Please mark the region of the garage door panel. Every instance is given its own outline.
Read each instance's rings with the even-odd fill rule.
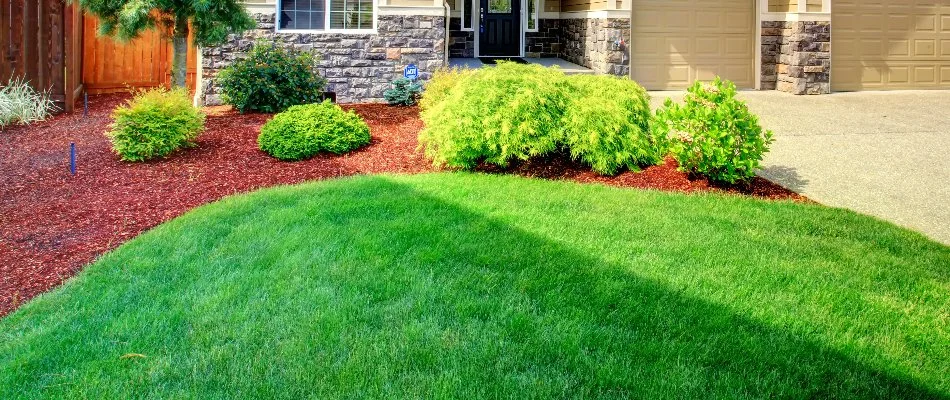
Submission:
[[[697,80],[710,80],[718,75],[736,82],[737,86],[747,88],[753,86],[754,34],[753,2],[749,0],[687,0],[683,1],[647,0],[638,0],[633,3],[633,36],[631,52],[631,65],[633,78],[648,89],[679,89],[687,87]],[[665,23],[657,23],[657,17]],[[653,18],[652,22],[644,21]]]
[[[832,85],[834,90],[893,89],[927,89],[950,88],[946,73],[950,65],[950,4],[939,0],[837,0],[832,3],[832,42],[833,59],[832,66]]]

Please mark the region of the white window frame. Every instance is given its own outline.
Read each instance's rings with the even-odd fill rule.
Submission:
[[[462,5],[458,6],[460,13],[460,17],[461,31],[466,32],[475,32],[475,26],[479,23],[476,20],[476,16],[478,15],[477,8],[479,5],[479,0],[472,0],[472,9],[466,11],[465,2],[468,0],[456,0],[458,5],[459,2]],[[470,23],[470,27],[467,28],[463,25],[467,17]]]
[[[376,34],[378,24],[379,0],[372,0],[372,28],[366,29],[333,29],[329,28],[323,29],[284,29],[280,28],[281,24],[280,20],[282,11],[281,8],[282,4],[282,0],[276,0],[275,32],[282,33],[319,33],[342,34]],[[330,27],[330,2],[335,0],[323,0],[325,3],[324,27]]]
[[[524,0],[523,6],[522,8],[524,17],[522,22],[524,27],[523,32],[538,32],[539,17],[541,12],[540,8],[541,4],[541,0]],[[535,6],[534,24],[534,28],[530,28],[528,23],[532,18],[529,11],[528,6],[530,2],[534,2]]]

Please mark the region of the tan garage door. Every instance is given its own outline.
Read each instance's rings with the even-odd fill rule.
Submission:
[[[950,0],[835,0],[832,4],[832,88],[837,91],[905,89],[927,89],[950,88]]]
[[[632,21],[631,65],[632,77],[648,89],[656,90],[685,88],[697,80],[711,80],[717,75],[734,81],[739,88],[751,88],[754,83],[753,73],[754,51],[754,0],[633,0]]]

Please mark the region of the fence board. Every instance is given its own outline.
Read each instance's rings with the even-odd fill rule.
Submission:
[[[73,96],[67,96],[74,90],[67,90],[65,72],[70,66],[67,59],[65,42],[67,34],[64,10],[65,6],[62,0],[0,0],[0,68],[0,82],[5,82],[13,76],[24,77],[36,90],[49,91],[52,98],[60,109],[71,109]]]
[[[83,23],[85,31],[90,33],[83,38],[83,80],[86,90],[90,93],[103,93],[122,92],[134,88],[144,88],[170,85],[172,58],[171,43],[163,37],[160,32],[153,30],[146,31],[138,38],[127,43],[118,42],[114,39],[93,34],[98,28],[98,22],[94,17],[86,16]],[[187,59],[188,71],[188,87],[194,91],[197,72],[197,50],[190,35],[189,41],[190,45]]]
[[[10,6],[9,0],[0,0],[0,82],[5,82],[12,75],[12,71],[10,68],[11,61],[8,53],[9,49],[9,41],[8,41],[10,18],[9,12]]]

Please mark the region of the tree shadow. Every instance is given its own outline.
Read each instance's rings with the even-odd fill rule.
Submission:
[[[809,181],[800,176],[796,168],[792,167],[776,165],[771,165],[759,170],[757,174],[758,175],[778,184],[795,192],[799,193],[806,188],[809,183]]]
[[[84,323],[30,337],[37,341],[61,340],[77,331],[107,331],[134,341],[157,341],[169,347],[168,332],[201,326],[208,345],[240,349],[228,371],[178,373],[189,387],[199,387],[223,373],[244,377],[222,389],[246,393],[284,373],[296,379],[304,365],[322,382],[337,382],[339,376],[362,377],[325,390],[324,394],[355,393],[401,397],[439,393],[447,397],[574,397],[658,398],[675,393],[684,398],[947,398],[912,380],[855,361],[832,348],[804,339],[802,333],[786,332],[637,274],[634,264],[612,262],[519,227],[385,177],[366,177],[269,193],[254,200],[219,204],[202,218],[194,217],[169,232],[202,231],[195,248],[213,248],[217,254],[231,247],[257,249],[225,264],[217,282],[192,282],[188,268],[208,268],[209,254],[197,253],[179,268],[164,268],[165,259],[151,260],[137,252],[139,265],[126,274],[155,285],[84,287],[85,292],[104,290],[101,303],[58,306],[60,312],[82,311],[115,316],[114,326]],[[157,333],[123,322],[123,314],[141,313],[135,305],[114,301],[157,292],[164,307],[187,313],[177,330],[164,317],[153,321]],[[33,354],[60,368],[77,368],[76,360],[110,354],[90,344],[71,355]],[[262,224],[308,240],[286,241],[274,248],[272,237],[229,237]],[[331,287],[336,302],[329,307],[319,303],[298,304]],[[164,254],[181,246],[176,240],[148,243],[151,254]],[[38,364],[19,358],[19,376],[57,372],[36,370]],[[185,347],[166,349],[180,356],[210,351],[187,341]],[[237,329],[227,316],[235,309],[261,318],[245,319]],[[161,368],[189,368],[173,363],[143,369],[143,376],[161,376]],[[251,358],[255,364],[280,364],[280,371],[240,368]],[[296,351],[288,359],[269,349],[274,337],[281,337],[280,348]],[[120,376],[109,378],[119,385],[140,381],[138,377]],[[333,330],[325,337],[313,334],[313,325]],[[272,302],[249,301],[269,297],[282,299],[278,311]],[[253,279],[256,273],[271,278],[262,285]],[[324,361],[343,348],[348,356]],[[284,388],[288,397],[306,388]],[[234,334],[235,329],[250,332],[247,337]]]

